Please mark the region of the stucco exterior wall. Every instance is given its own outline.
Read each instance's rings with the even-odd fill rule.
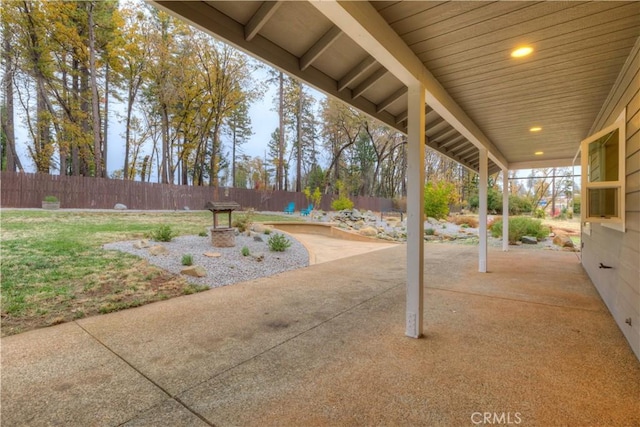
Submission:
[[[636,43],[592,130],[596,132],[613,123],[622,110],[626,106],[626,186],[625,190],[626,232],[617,231],[593,223],[591,227],[591,235],[583,234],[582,264],[605,302],[636,355],[640,358],[640,37]],[[609,269],[599,269],[600,263],[613,267]]]

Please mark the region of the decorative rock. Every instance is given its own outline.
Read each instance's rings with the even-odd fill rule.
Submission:
[[[378,232],[375,228],[370,226],[367,226],[362,228],[357,232],[363,236],[374,237],[378,234]]]
[[[573,242],[569,236],[565,234],[558,233],[553,239],[554,244],[564,248],[571,248],[575,247]]]
[[[258,262],[262,262],[264,259],[264,254],[262,253],[254,253],[256,254],[251,254],[251,256],[254,260]]]
[[[183,209],[184,211],[188,211],[191,209],[187,206],[184,206]]]
[[[151,246],[148,240],[144,239],[142,240],[136,241],[133,245],[134,248],[139,249],[148,248]]]
[[[156,245],[149,248],[149,253],[154,256],[163,255],[165,255],[169,253],[168,249],[165,246],[161,245]]]
[[[272,227],[267,226],[263,224],[258,224],[260,223],[256,224],[253,224],[251,228],[254,232],[259,233],[265,233],[263,232],[267,229],[273,230]]]
[[[222,255],[221,253],[213,252],[205,252],[203,255],[207,257],[214,258],[221,257]]]
[[[530,236],[524,236],[521,238],[521,242],[525,244],[537,244],[537,238]]]
[[[114,207],[113,209],[116,210],[127,210],[127,206],[123,204],[119,203],[117,203]]]
[[[182,274],[194,277],[203,277],[207,276],[207,272],[206,271],[203,267],[195,265],[191,266],[185,267],[181,269],[181,274]]]
[[[253,235],[253,237],[254,241],[261,242],[265,241],[262,239],[261,235],[257,234],[255,235]]]

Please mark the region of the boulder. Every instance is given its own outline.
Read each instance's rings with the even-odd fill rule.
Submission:
[[[563,248],[573,248],[574,244],[570,237],[566,234],[558,233],[553,239],[554,244]]]
[[[191,265],[193,266],[188,266],[181,269],[181,274],[182,274],[194,277],[204,277],[208,276],[206,271],[203,267],[195,265]]]
[[[376,228],[369,226],[365,226],[358,231],[358,233],[364,236],[373,237],[377,236],[378,232]]]
[[[154,256],[163,255],[165,255],[169,253],[168,249],[165,246],[161,245],[156,245],[149,248],[149,253]]]
[[[253,236],[253,240],[258,242],[262,242],[264,241],[260,234],[254,234]]]
[[[251,228],[254,232],[261,233],[263,233],[268,229],[272,231],[273,231],[273,227],[258,223],[252,225]]]
[[[524,236],[521,238],[521,242],[525,244],[537,244],[538,242],[536,237],[528,236]]]
[[[134,248],[139,249],[148,248],[151,246],[148,240],[144,239],[142,240],[136,241],[133,245]]]
[[[207,257],[214,258],[221,257],[222,255],[221,253],[215,252],[205,252],[203,255]]]
[[[127,210],[127,206],[123,204],[119,203],[115,204],[113,209],[116,210]]]

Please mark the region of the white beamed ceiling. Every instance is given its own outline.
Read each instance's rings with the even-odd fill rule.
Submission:
[[[442,112],[442,105],[427,108],[426,131],[429,146],[473,170],[478,170],[478,144],[486,145],[492,157],[510,165],[564,166],[571,163],[581,140],[587,136],[631,51],[640,38],[640,2],[596,1],[592,2],[380,1],[366,4],[338,2],[342,9],[363,11],[358,18],[369,16],[387,27],[375,29],[378,34],[393,31],[393,38],[437,80],[455,106]],[[350,28],[342,28],[320,11],[324,7],[304,1],[282,1],[251,40],[245,40],[245,27],[264,4],[260,1],[151,1],[156,5],[188,21],[215,36],[313,86],[329,95],[340,99],[402,132],[406,131],[407,96],[404,75],[396,74],[379,63],[380,56],[367,51],[348,35]],[[511,51],[522,44],[534,47],[533,55],[520,59],[510,58]],[[531,126],[542,126],[542,132],[530,133]],[[498,164],[490,162],[490,172],[499,170]],[[544,156],[534,156],[535,151],[544,151]],[[327,46],[321,44],[327,39],[333,40]]]

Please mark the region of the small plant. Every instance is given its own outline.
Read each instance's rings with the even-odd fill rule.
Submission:
[[[160,226],[155,230],[151,232],[151,238],[157,241],[162,242],[170,242],[176,234],[175,234],[170,225],[164,225]]]
[[[184,254],[181,261],[182,265],[187,266],[191,266],[193,263],[193,256],[190,254]]]
[[[268,245],[271,251],[279,252],[283,252],[291,246],[291,242],[282,234],[277,233],[273,235],[268,239]]]
[[[427,228],[426,230],[425,228],[425,235],[429,235],[430,236],[435,235],[435,229],[431,228]]]
[[[56,196],[52,196],[51,195],[44,197],[43,201],[46,202],[52,203],[56,203],[60,201],[59,200]]]
[[[246,257],[250,255],[250,251],[248,247],[247,246],[243,246],[241,250],[241,254]]]
[[[232,223],[233,227],[237,228],[240,233],[247,231],[250,227],[253,221],[254,214],[253,210],[248,210],[243,214],[234,219]]]
[[[266,228],[264,231],[265,236],[266,235],[270,235],[272,231],[270,228]]]
[[[203,237],[207,237],[208,235],[207,231],[206,230],[204,231],[199,232],[198,236]]]

